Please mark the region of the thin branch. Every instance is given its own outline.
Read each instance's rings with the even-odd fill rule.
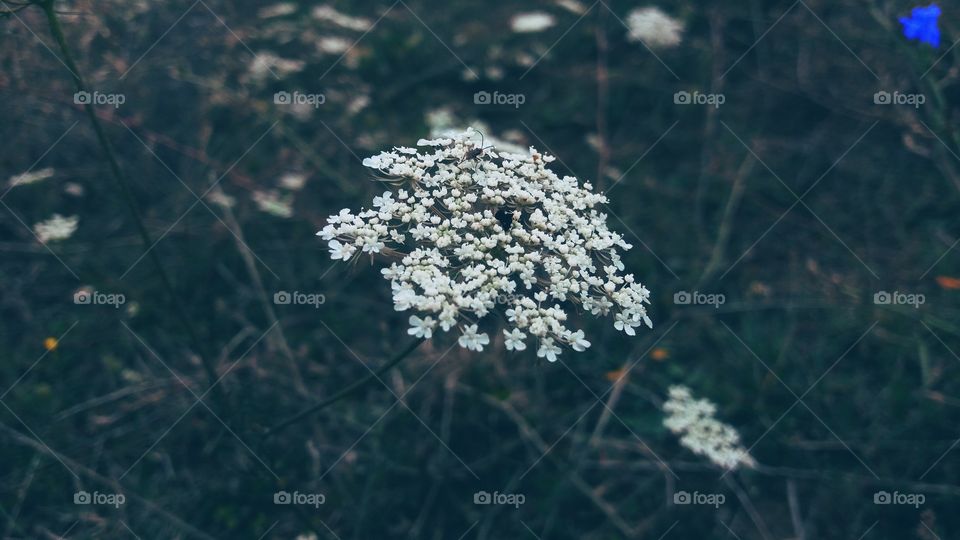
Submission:
[[[421,345],[426,339],[418,338],[380,368],[363,378],[356,381],[325,400],[306,408],[293,416],[275,425],[264,432],[263,437],[265,439],[314,413],[319,411],[351,394],[373,380],[377,379],[402,361]]]
[[[4,424],[0,423],[0,432],[4,433],[17,444],[29,447],[38,452],[55,458],[69,465],[71,469],[75,470],[94,481],[113,490],[117,493],[122,493],[131,499],[144,505],[149,511],[161,515],[182,531],[192,536],[206,540],[214,540],[211,536],[147,499],[133,492],[118,481],[101,475],[95,471],[64,455]]]
[[[134,219],[138,233],[145,248],[160,277],[163,286],[170,298],[176,317],[184,328],[196,352],[200,357],[210,383],[214,388],[214,392],[221,402],[225,404],[225,397],[221,388],[214,383],[218,380],[215,367],[210,360],[200,339],[185,313],[182,302],[178,296],[166,271],[153,247],[154,243],[144,223],[137,203],[130,188],[131,182],[121,169],[112,146],[104,131],[92,104],[88,102],[84,106],[102,150],[106,158],[113,177]],[[54,8],[55,0],[42,0],[37,3],[46,15],[49,28],[62,53],[64,62],[71,74],[79,92],[87,92],[88,88],[75,62]]]

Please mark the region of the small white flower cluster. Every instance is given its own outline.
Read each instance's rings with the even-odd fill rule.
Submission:
[[[656,7],[645,7],[633,10],[628,14],[626,22],[628,29],[628,39],[641,42],[650,47],[671,47],[681,44],[684,27],[682,22],[668,15]]]
[[[355,17],[338,12],[336,9],[329,5],[322,5],[314,8],[312,14],[313,17],[319,20],[328,22],[345,29],[363,32],[368,30],[373,26],[373,22],[368,19],[360,17]]]
[[[328,224],[317,234],[328,242],[332,258],[348,261],[361,254],[382,254],[400,259],[381,271],[391,282],[396,311],[414,310],[424,316],[411,316],[409,334],[428,339],[438,327],[444,331],[461,326],[460,346],[479,352],[491,339],[478,330],[478,321],[496,309],[499,299],[507,298],[505,309],[509,330],[503,330],[507,350],[524,350],[529,336],[538,342],[538,356],[554,362],[564,344],[579,352],[590,346],[582,331],[567,327],[568,310],[575,305],[596,316],[614,315],[616,329],[635,336],[635,327],[645,324],[653,328],[644,304],[649,303],[649,291],[624,271],[620,251],[632,248],[621,235],[607,228],[607,216],[595,207],[608,201],[604,195],[594,193],[589,182],[581,186],[575,177],[559,177],[546,166],[555,159],[532,148],[523,154],[498,153],[480,144],[480,136],[470,128],[454,136],[417,142],[424,150],[400,147],[363,160],[365,165],[399,188],[374,198],[371,208],[354,213],[347,208],[328,218]]]
[[[53,241],[65,240],[72,236],[77,229],[79,220],[78,216],[65,217],[55,213],[50,219],[35,224],[33,228],[34,232],[41,243],[45,243]]]
[[[284,77],[288,75],[302,71],[306,65],[304,61],[286,59],[278,56],[270,51],[261,51],[254,54],[254,58],[248,66],[248,75],[253,81],[261,82],[270,75],[274,75],[278,77]]]
[[[531,12],[527,13],[521,13],[514,16],[510,21],[512,32],[519,33],[534,33],[543,31],[555,25],[555,19],[552,15],[542,12]]]
[[[715,419],[716,406],[706,399],[694,399],[690,389],[684,386],[671,386],[669,390],[669,398],[663,405],[663,410],[668,414],[663,423],[673,433],[681,436],[680,443],[696,454],[705,456],[715,464],[729,470],[742,466],[753,467],[757,464],[740,443],[739,433],[731,426]]]
[[[9,185],[11,188],[16,186],[32,184],[49,178],[55,175],[55,170],[52,168],[45,168],[37,171],[30,171],[17,175],[12,176],[9,180]]]
[[[282,194],[274,190],[261,191],[257,190],[252,193],[251,198],[260,211],[282,218],[289,218],[293,216],[292,197],[287,194]]]
[[[259,18],[263,19],[286,16],[295,13],[297,10],[297,5],[292,2],[284,2],[265,7],[260,9],[257,14]]]

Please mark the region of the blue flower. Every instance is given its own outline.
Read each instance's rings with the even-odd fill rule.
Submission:
[[[899,21],[903,26],[903,33],[908,39],[915,40],[919,40],[930,45],[935,48],[939,47],[940,41],[940,32],[936,22],[941,14],[941,9],[935,3],[927,7],[914,7],[910,17],[901,17]]]

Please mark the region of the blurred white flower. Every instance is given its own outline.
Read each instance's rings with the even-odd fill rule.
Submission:
[[[511,29],[517,33],[533,33],[543,31],[555,25],[556,21],[553,15],[543,12],[530,12],[515,15],[511,20]]]
[[[72,196],[78,197],[83,196],[84,192],[85,192],[84,188],[81,184],[73,182],[67,182],[64,187],[64,192]]]
[[[358,94],[349,101],[346,108],[349,114],[355,114],[366,108],[371,102],[370,96],[365,94]]]
[[[538,355],[554,362],[563,344],[581,352],[591,345],[582,331],[567,327],[568,304],[579,305],[592,315],[605,316],[614,310],[619,329],[633,336],[638,325],[653,326],[644,306],[649,302],[649,291],[630,274],[623,274],[621,251],[632,248],[620,235],[607,228],[607,216],[597,208],[608,200],[572,176],[559,177],[546,166],[555,159],[532,148],[518,155],[481,147],[479,134],[470,129],[461,133],[418,141],[420,149],[401,146],[362,161],[397,189],[374,198],[371,208],[354,213],[347,208],[328,218],[328,224],[317,234],[329,243],[334,259],[349,259],[345,248],[400,257],[381,273],[391,282],[395,310],[411,310],[436,316],[444,332],[462,322],[467,325],[459,342],[465,349],[480,350],[490,339],[477,331],[477,322],[498,307],[498,298],[510,298],[506,313],[512,328],[507,334],[510,350],[522,350],[527,336],[539,343]]]
[[[39,240],[43,243],[68,239],[77,230],[79,218],[77,216],[65,217],[55,213],[51,218],[35,224],[33,228],[34,232]]]
[[[682,22],[668,15],[656,7],[645,7],[633,10],[627,15],[628,39],[641,42],[650,47],[671,47],[680,44],[684,27]]]
[[[586,12],[586,7],[581,3],[576,0],[556,0],[555,3],[559,6],[575,14],[581,15]]]
[[[262,51],[255,54],[254,58],[248,67],[248,74],[251,79],[259,81],[264,79],[269,75],[275,74],[279,77],[283,77],[303,70],[305,66],[305,62],[296,60],[291,60],[282,58],[268,51]]]
[[[733,470],[740,466],[754,467],[756,463],[740,442],[740,437],[736,429],[715,419],[716,406],[706,399],[695,400],[690,389],[684,386],[671,386],[669,390],[669,398],[662,406],[667,415],[663,423],[671,432],[680,436],[680,443],[696,454],[705,456],[713,463],[726,469]]]
[[[332,23],[342,28],[357,31],[366,31],[372,26],[372,22],[368,19],[346,15],[335,10],[332,6],[325,5],[315,7],[312,13],[313,17],[320,20]]]
[[[281,196],[277,193],[273,191],[254,191],[251,197],[254,202],[261,211],[278,217],[287,218],[291,217],[293,213],[291,199],[286,196]]]
[[[450,107],[443,107],[427,111],[425,119],[427,125],[431,131],[431,137],[435,136],[434,132],[440,130],[452,129],[457,122],[456,118]]]
[[[206,197],[209,201],[219,206],[226,208],[233,208],[236,202],[234,198],[226,194],[219,185],[214,187]]]
[[[258,17],[264,19],[288,15],[294,13],[297,9],[297,5],[292,2],[284,2],[261,8],[258,12]]]
[[[280,179],[280,185],[285,189],[293,191],[297,191],[303,188],[307,179],[306,175],[299,173],[286,173]]]
[[[54,176],[55,172],[55,169],[51,167],[29,172],[27,172],[12,176],[9,180],[9,186],[12,187],[30,184],[44,180]]]
[[[325,54],[341,54],[349,50],[354,43],[346,39],[339,37],[322,37],[315,43],[318,51]]]
[[[488,66],[485,70],[485,74],[487,78],[491,80],[496,81],[503,79],[505,74],[503,68],[497,65]]]

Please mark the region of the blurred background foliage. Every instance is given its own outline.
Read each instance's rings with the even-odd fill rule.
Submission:
[[[687,0],[660,6],[684,25],[681,44],[651,48],[627,38],[626,15],[641,4],[624,1],[429,2],[420,0],[315,3],[76,1],[55,4],[68,41],[91,90],[125,95],[120,107],[95,106],[145,220],[200,345],[187,338],[121,197],[39,7],[24,9],[1,21],[0,83],[2,207],[0,211],[0,351],[0,514],[5,538],[557,538],[953,538],[960,534],[957,437],[960,264],[960,135],[955,107],[960,58],[952,47],[960,15],[945,6],[939,50],[902,38],[897,20],[914,6],[901,1],[752,0],[733,4]],[[627,338],[605,321],[581,320],[594,347],[546,365],[531,352],[506,353],[497,339],[484,353],[468,353],[442,334],[377,383],[265,441],[263,430],[369,373],[408,343],[406,314],[395,312],[378,261],[336,265],[315,233],[331,213],[364,205],[381,190],[360,159],[440,130],[470,125],[499,140],[555,154],[555,168],[609,192],[610,225],[635,245],[626,264],[653,293],[655,330]],[[660,406],[669,385],[680,383],[719,404],[719,417],[737,427],[759,466],[726,474],[680,446],[663,426]],[[42,245],[30,229],[55,213],[79,218],[71,238]],[[125,492],[128,502],[119,508],[73,505],[74,492]],[[280,489],[326,494],[320,509],[272,504]],[[525,11],[549,13],[554,25],[539,32],[514,32],[510,20]],[[672,505],[676,490],[726,495],[720,508]],[[478,490],[526,495],[520,508],[473,505]],[[879,490],[926,495],[922,507],[873,505]],[[123,306],[76,305],[77,290],[124,294]],[[320,307],[274,304],[278,290],[324,294]],[[724,294],[720,307],[675,305],[677,291]],[[724,94],[720,108],[674,103],[677,91]],[[477,91],[524,94],[520,107],[475,104]],[[875,304],[880,290],[925,295],[920,307]],[[920,107],[875,104],[878,90],[926,96]],[[319,107],[276,104],[276,91],[324,94]],[[18,174],[48,169],[49,179],[12,187]],[[208,357],[220,379],[213,391],[200,356]]]

